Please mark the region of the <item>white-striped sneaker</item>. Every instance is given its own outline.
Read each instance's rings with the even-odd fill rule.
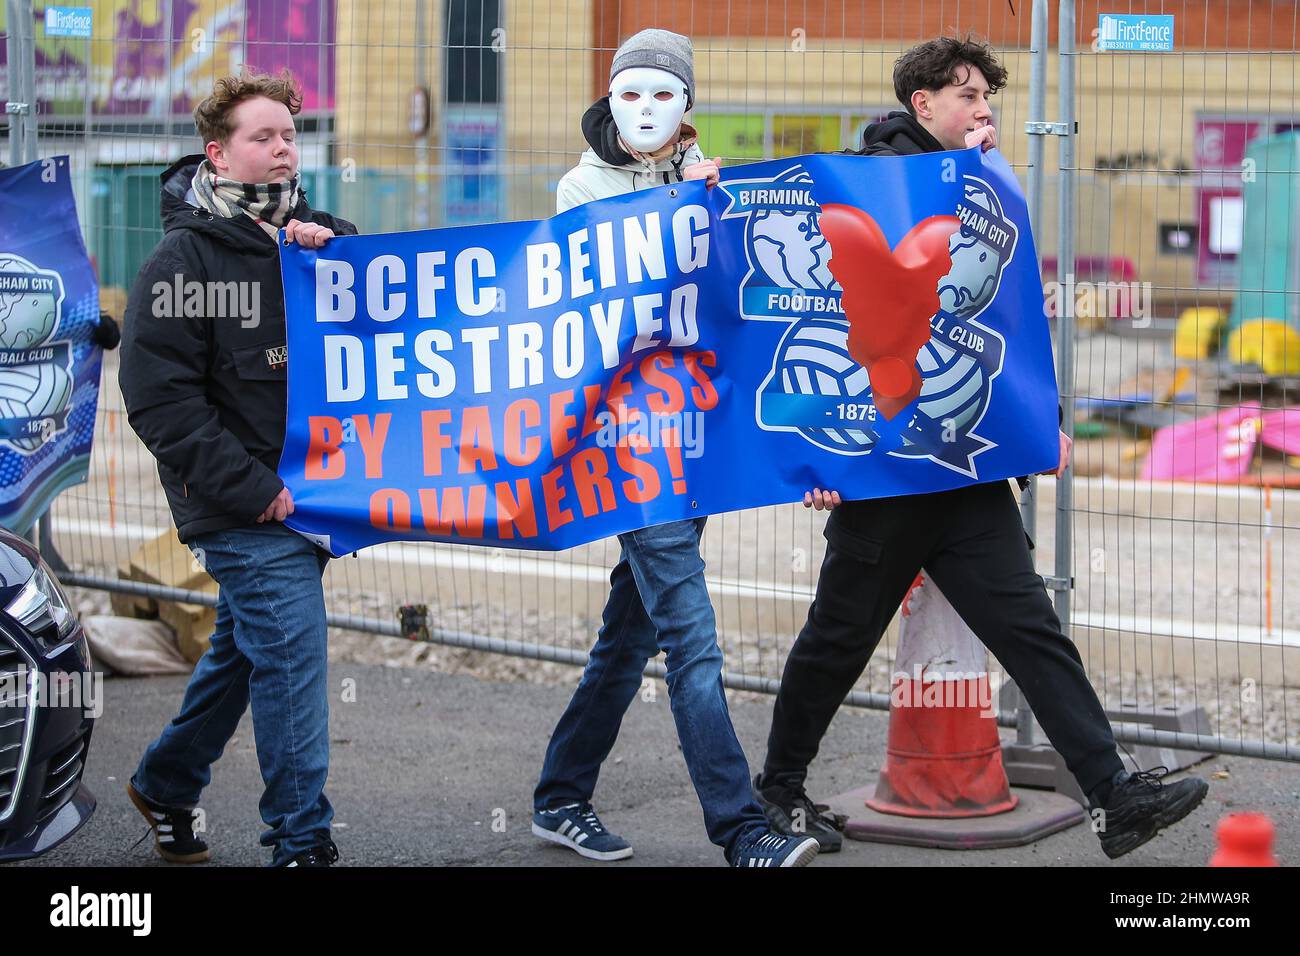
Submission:
[[[589,803],[576,803],[552,810],[535,811],[532,824],[532,832],[540,838],[571,848],[585,858],[601,861],[625,860],[633,855],[633,849],[629,843],[611,832],[603,825]]]
[[[196,815],[193,808],[158,804],[147,798],[129,782],[126,787],[129,799],[150,824],[158,854],[166,861],[180,863],[193,863],[204,862],[209,859],[209,851],[205,842],[194,835],[193,828]]]
[[[743,838],[731,863],[732,867],[800,867],[808,865],[819,852],[818,840],[813,837],[788,837],[764,828],[756,828]]]

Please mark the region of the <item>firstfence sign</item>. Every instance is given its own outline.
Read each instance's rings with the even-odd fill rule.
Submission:
[[[1171,52],[1174,48],[1174,15],[1122,14],[1100,13],[1096,47],[1099,52]]]
[[[43,19],[46,36],[92,38],[93,7],[46,7],[43,13]]]

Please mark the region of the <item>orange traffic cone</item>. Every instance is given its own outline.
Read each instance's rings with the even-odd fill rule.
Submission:
[[[1280,865],[1273,853],[1274,826],[1269,817],[1261,813],[1245,812],[1226,815],[1220,820],[1216,833],[1218,846],[1209,863],[1210,867],[1274,867]]]
[[[886,763],[880,774],[874,796],[864,803],[878,812],[914,817],[957,818],[990,816],[1008,811],[1016,806],[1002,762],[1000,742],[987,672],[987,652],[933,582],[919,574],[905,600],[896,673],[892,687]]]

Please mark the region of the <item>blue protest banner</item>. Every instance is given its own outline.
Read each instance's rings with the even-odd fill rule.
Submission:
[[[81,237],[67,156],[59,156],[0,171],[0,525],[25,534],[61,491],[86,480],[95,422],[102,352],[91,340],[99,318],[98,287]]]
[[[1024,201],[1011,170],[998,154],[969,150],[907,157],[805,156],[726,169],[718,187],[688,181],[584,205],[550,219],[330,240],[320,251],[282,246],[289,357],[288,429],[280,470],[297,508],[287,523],[338,555],[389,540],[434,540],[555,550],[669,520],[799,500],[812,487],[837,489],[847,499],[936,491],[1042,471],[1057,464],[1057,395],[1038,266]]]

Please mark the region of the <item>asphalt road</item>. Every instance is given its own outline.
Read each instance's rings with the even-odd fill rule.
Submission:
[[[542,843],[529,833],[531,792],[550,731],[568,699],[570,688],[519,683],[493,683],[461,675],[339,662],[331,664],[331,769],[328,793],[336,809],[335,834],[344,865],[609,866],[722,866],[722,853],[707,842],[699,808],[678,750],[666,692],[659,683],[653,699],[634,702],[596,792],[596,806],[609,826],[633,842],[636,856],[625,864],[593,864],[560,847]],[[950,851],[850,842],[842,853],[818,857],[817,866],[1204,866],[1213,851],[1214,825],[1224,813],[1248,809],[1269,813],[1277,827],[1277,852],[1284,864],[1300,861],[1300,775],[1294,765],[1242,758],[1214,758],[1191,771],[1211,780],[1210,796],[1190,817],[1118,862],[1107,861],[1088,827],[1078,826],[1023,848],[981,851]],[[72,840],[41,858],[17,866],[163,866],[148,841],[132,846],[147,829],[122,790],[143,749],[175,712],[186,682],[184,677],[110,678],[105,682],[105,708],[95,730],[85,779],[100,800],[94,819]],[[258,845],[260,781],[249,715],[221,759],[203,801],[214,866],[263,865],[270,853]],[[842,710],[833,725],[809,780],[812,795],[820,799],[859,787],[877,770],[884,755],[887,718],[882,713]],[[738,694],[731,706],[739,737],[753,761],[761,756],[771,710],[771,698]],[[355,680],[355,702],[342,702],[344,681]]]

